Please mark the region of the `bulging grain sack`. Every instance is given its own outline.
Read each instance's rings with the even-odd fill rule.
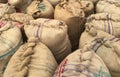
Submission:
[[[108,33],[117,37],[120,37],[120,16],[116,14],[102,13],[97,13],[99,14],[94,14],[88,17],[86,24],[86,27],[92,28],[93,27],[99,30],[101,30]]]
[[[5,14],[10,14],[16,12],[15,8],[14,7],[14,6],[7,4],[0,3],[0,18]]]
[[[15,6],[18,12],[25,12],[25,11],[28,6],[28,4],[29,6],[32,1],[33,0],[31,0],[8,0],[8,3],[11,5]]]
[[[54,9],[50,3],[46,0],[34,0],[27,8],[27,10],[26,10],[28,14],[32,15],[34,18],[53,18],[54,13]]]
[[[44,44],[37,40],[39,39],[32,37],[28,40],[28,42],[22,45],[18,50],[12,57],[8,64],[7,68],[6,69],[3,77],[52,77],[55,70],[57,66],[57,63],[53,55],[49,49]]]
[[[19,28],[23,27],[23,24],[27,23],[31,20],[33,20],[33,17],[30,15],[22,13],[14,13],[10,14],[5,14],[2,19],[5,20],[10,20],[14,22],[18,22],[18,27],[21,27]],[[17,23],[16,24],[17,26]]]
[[[77,1],[70,2],[64,1],[62,1],[62,2],[56,5],[55,10],[54,18],[57,19],[61,20],[65,22],[66,22],[66,23],[68,26],[68,33],[72,46],[72,50],[76,50],[78,47],[79,38],[84,29],[85,17],[84,11],[81,9],[80,10],[81,6],[80,3]]]
[[[57,20],[48,19],[42,18],[38,18],[40,19],[32,20],[31,19],[30,23],[25,25],[24,28],[26,34],[28,38],[32,36],[39,37],[40,41],[50,48],[50,49],[53,53],[58,63],[62,61],[70,52],[71,54],[71,46],[67,33],[67,26],[64,22]]]
[[[112,35],[109,34],[105,32],[100,30],[96,30],[96,28],[92,27],[91,28],[87,27],[86,28],[86,29],[82,34],[80,38],[79,44],[79,48],[83,48],[85,44],[86,45],[88,43],[89,43],[96,38],[101,38],[99,37],[106,38],[104,37],[108,38],[112,36]]]
[[[0,21],[0,77],[4,77],[2,76],[7,64],[11,57],[18,48],[19,48],[22,43],[22,38],[21,33],[19,29],[20,28],[16,28],[18,27],[13,26],[12,22],[8,21],[10,22],[4,22]]]
[[[120,10],[119,12],[120,8],[120,1],[118,0],[99,0],[96,7],[96,12],[99,13],[103,13],[103,12],[107,13],[120,14]]]
[[[111,76],[106,66],[101,58],[95,53],[93,53],[95,52],[89,49],[86,49],[86,47],[82,48],[84,49],[79,49],[74,52],[65,58],[59,66],[55,72],[54,77],[111,77]]]
[[[93,42],[92,48],[98,55],[99,56],[101,57],[106,65],[110,71],[112,77],[120,77],[120,39],[116,38],[113,36],[109,38],[98,38],[94,40],[93,40],[92,44]]]

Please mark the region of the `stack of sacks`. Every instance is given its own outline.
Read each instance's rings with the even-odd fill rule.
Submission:
[[[0,3],[0,18],[5,14],[10,14],[16,12],[15,7],[11,5],[7,4]]]
[[[53,53],[58,63],[60,63],[70,52],[71,54],[71,46],[67,33],[67,25],[63,22],[62,21],[49,19],[40,18],[38,19],[29,21],[31,22],[27,24],[24,26],[24,28],[25,32],[28,38],[30,38],[32,36],[38,37],[42,43],[43,43],[50,48],[50,49]]]
[[[107,13],[105,12],[109,13],[120,14],[120,10],[119,12],[120,8],[120,0],[99,0],[96,7],[96,12],[98,13],[102,13],[104,12]]]
[[[13,13],[11,14],[7,14],[3,15],[2,20],[6,20],[15,22],[17,27],[21,28],[25,25],[22,24],[25,24],[29,22],[31,20],[33,20],[33,17],[30,15],[22,13]]]
[[[109,71],[101,58],[95,53],[94,52],[93,50],[89,49],[87,49],[91,47],[88,47],[92,45],[87,46],[89,45],[85,45],[83,49],[79,49],[74,52],[66,57],[63,61],[59,66],[55,72],[54,76],[52,77],[111,77],[110,73],[109,72]]]
[[[112,37],[106,38],[98,38],[93,40],[92,43],[92,48],[91,46],[92,50],[94,50],[97,54],[99,56],[100,56],[110,71],[112,77],[120,77],[120,39],[116,38],[113,36]]]
[[[20,46],[22,43],[22,36],[19,28],[15,27],[12,23],[13,22],[7,21],[0,21],[0,77],[2,77],[2,75],[5,69],[7,64],[11,57],[14,53]]]
[[[15,6],[18,12],[25,12],[23,13],[27,12],[25,11],[28,6],[29,6],[32,1],[33,0],[8,0],[8,3],[11,5]]]
[[[49,49],[44,44],[40,42],[38,38],[32,37],[28,40],[28,42],[22,45],[16,52],[12,57],[6,69],[3,77],[53,77],[53,74],[57,66],[57,63],[53,55]]]
[[[68,33],[72,46],[72,50],[74,50],[78,48],[78,44],[80,36],[84,29],[85,17],[85,15],[88,15],[92,13],[93,11],[93,7],[94,9],[93,3],[90,1],[85,1],[71,0],[67,1],[64,0],[62,1],[58,4],[56,5],[55,10],[54,18],[57,19],[64,21],[65,21],[68,26]]]
[[[52,5],[46,0],[33,0],[35,1],[31,1],[33,2],[28,6],[26,10],[27,14],[29,14],[33,16],[33,18],[36,18],[34,19],[39,18],[53,18],[54,14],[54,9]]]

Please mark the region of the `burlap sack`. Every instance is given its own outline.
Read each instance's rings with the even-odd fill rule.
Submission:
[[[8,3],[11,5],[15,6],[18,13],[19,12],[25,12],[26,8],[29,6],[32,1],[33,0],[8,0]]]
[[[64,21],[65,21],[68,26],[68,33],[72,46],[72,50],[74,50],[78,48],[78,44],[80,35],[83,31],[84,27],[84,25],[83,25],[85,21],[84,17],[85,19],[85,16],[84,11],[80,9],[80,5],[77,1],[76,4],[71,5],[73,4],[67,5],[65,4],[69,2],[61,2],[63,3],[59,3],[57,6],[56,4],[54,18],[57,19]],[[75,7],[77,7],[78,5],[78,8]],[[77,3],[77,6],[76,5]]]
[[[6,69],[3,77],[52,77],[55,70],[57,66],[57,63],[53,55],[49,49],[45,45],[40,42],[39,42],[37,38],[31,37],[33,38],[30,38],[26,44],[22,45],[19,49],[12,57]]]
[[[32,2],[27,8],[27,13],[31,15],[35,18],[53,18],[54,13],[54,9],[50,3],[46,0],[40,0],[38,1],[36,0]]]
[[[11,14],[6,14],[1,18],[4,20],[10,20],[15,22],[18,22],[18,24],[16,23],[16,26],[21,27],[19,28],[23,27],[23,24],[28,23],[29,23],[30,20],[33,20],[33,17],[30,15],[22,13],[13,13]]]
[[[96,12],[98,13],[102,13],[104,12],[107,13],[105,12],[109,13],[120,14],[120,10],[119,12],[120,8],[120,1],[118,0],[99,0],[96,7]]]
[[[7,4],[0,3],[0,18],[5,14],[10,14],[16,12],[15,8],[14,7],[14,6]]]
[[[1,22],[0,20],[0,77],[2,77],[3,73],[10,58],[14,53],[20,46],[22,44],[21,33],[19,29],[19,28],[16,27],[12,25],[12,22]]]
[[[79,44],[79,48],[83,48],[85,44],[86,45],[88,43],[89,43],[96,38],[103,37],[104,37],[108,38],[112,36],[112,35],[109,34],[105,32],[100,30],[96,30],[95,28],[91,27],[92,28],[86,27],[86,29],[82,34],[80,38]]]
[[[120,77],[120,39],[116,38],[113,36],[109,38],[98,38],[92,41],[93,45],[92,44],[92,48],[98,55],[99,56],[101,57],[106,65],[110,71],[112,77]]]
[[[58,63],[62,61],[70,52],[71,54],[71,46],[67,33],[67,26],[64,22],[57,20],[48,19],[44,19],[40,18],[42,19],[32,20],[31,20],[29,24],[24,26],[24,29],[26,34],[28,38],[32,36],[35,36],[40,38],[40,41],[50,48],[50,49],[53,53]]]
[[[116,14],[101,13],[100,13],[98,14],[94,14],[88,17],[86,24],[86,27],[90,27],[89,28],[93,27],[99,30],[101,30],[108,33],[117,37],[120,37],[120,16]]]
[[[95,54],[94,51],[87,49],[87,51],[85,46],[83,49],[79,49],[74,52],[65,58],[61,64],[59,66],[55,72],[54,77],[111,77],[111,76],[106,66],[101,58],[97,55],[96,56],[96,52]]]

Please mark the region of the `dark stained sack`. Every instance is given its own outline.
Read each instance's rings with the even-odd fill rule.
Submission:
[[[84,11],[86,10],[87,13],[89,8],[89,12],[93,10],[93,6],[92,2],[87,1],[83,1],[81,2],[72,0],[70,1],[63,1],[56,5],[55,10],[54,18],[60,20],[65,21],[68,26],[68,33],[72,46],[72,50],[76,50],[78,47],[79,38],[84,29],[85,18],[85,14]],[[89,5],[87,9],[86,4],[89,3]],[[84,6],[84,10],[83,12],[83,8]]]
[[[0,3],[7,3],[7,0],[0,0]]]
[[[16,52],[12,57],[10,60],[6,69],[3,77],[53,77],[53,74],[57,66],[57,63],[52,53],[48,48],[48,47],[44,45],[44,44],[37,40],[39,39],[32,37],[30,38],[29,38],[28,42],[22,45]]]
[[[33,16],[33,18],[53,18],[54,14],[54,9],[52,5],[46,0],[35,0],[27,7],[26,11],[28,15],[29,14]]]
[[[11,57],[14,53],[20,46],[22,43],[22,36],[19,28],[15,27],[12,23],[13,22],[7,21],[2,22],[4,21],[0,21],[0,77],[4,77],[2,76],[7,65],[7,64],[9,61]]]
[[[58,20],[48,19],[42,18],[38,18],[40,19],[32,20],[31,19],[30,23],[25,25],[24,28],[26,34],[29,39],[31,36],[39,37],[40,41],[46,45],[53,53],[58,63],[62,61],[70,52],[71,54],[71,45],[68,37],[67,30],[67,25],[63,22]]]
[[[86,45],[83,49],[79,49],[74,52],[66,57],[59,66],[55,72],[54,76],[52,77],[111,77],[111,76],[105,64],[101,58],[95,53],[91,49],[87,49],[90,47],[88,45],[86,48]]]

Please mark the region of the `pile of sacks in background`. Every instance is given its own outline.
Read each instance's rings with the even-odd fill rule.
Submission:
[[[120,20],[119,11],[120,9],[119,4],[120,6],[119,0],[0,0],[0,77],[120,77]]]

